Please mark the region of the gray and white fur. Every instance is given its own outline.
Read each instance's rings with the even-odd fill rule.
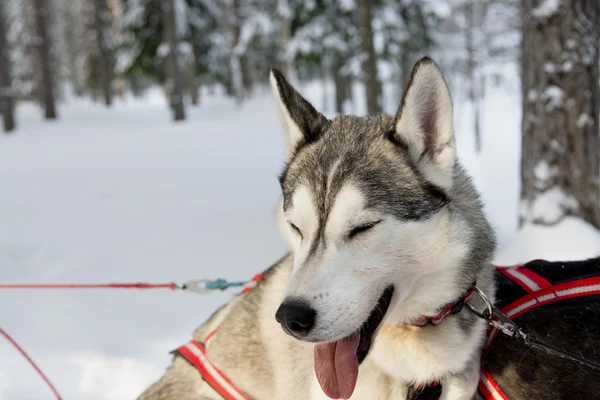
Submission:
[[[316,378],[313,366],[315,343],[339,341],[358,332],[374,310],[386,288],[394,287],[390,305],[375,332],[366,359],[362,363],[351,399],[405,399],[409,386],[438,381],[443,384],[442,400],[466,400],[474,397],[479,374],[479,359],[487,325],[465,310],[447,318],[438,326],[414,327],[409,323],[420,316],[435,316],[444,305],[458,299],[475,282],[492,300],[494,296],[493,270],[490,263],[496,242],[475,187],[457,160],[450,92],[436,64],[427,57],[416,63],[396,116],[340,116],[330,121],[298,94],[278,71],[271,71],[271,81],[286,146],[287,163],[280,177],[282,195],[276,219],[291,252],[267,271],[264,278],[253,291],[237,296],[193,334],[200,342],[210,330],[219,327],[208,348],[208,358],[253,399],[327,399]],[[140,400],[176,399],[181,400],[220,398],[202,379],[197,370],[177,355],[163,377],[141,395]],[[310,324],[287,324],[279,314],[284,330],[274,317],[280,307],[291,304],[310,311]]]

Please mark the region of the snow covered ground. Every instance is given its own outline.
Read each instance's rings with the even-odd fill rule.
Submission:
[[[225,98],[206,99],[198,109],[190,109],[187,122],[173,124],[160,92],[144,100],[117,104],[111,111],[82,101],[62,106],[58,123],[41,122],[39,109],[25,104],[18,109],[19,131],[10,137],[0,137],[0,282],[96,282],[125,281],[179,282],[196,278],[246,279],[268,266],[286,252],[273,221],[273,210],[279,191],[276,176],[283,163],[283,145],[270,94],[265,92],[238,109]],[[166,291],[98,291],[0,291],[0,326],[15,337],[49,375],[65,399],[102,400],[131,399],[160,375],[170,360],[169,350],[188,340],[191,332],[220,304],[231,298],[229,292],[203,295]],[[507,264],[538,257],[557,258],[589,257],[600,251],[600,234],[581,222],[568,220],[552,231],[529,228],[517,234],[520,101],[501,88],[490,91],[484,110],[484,152],[475,156],[469,108],[457,104],[456,117],[459,155],[483,193],[487,211],[502,241],[497,261]],[[4,341],[0,340],[0,399],[52,399],[52,395],[23,359]],[[322,96],[315,87],[306,86],[308,97],[318,106]]]

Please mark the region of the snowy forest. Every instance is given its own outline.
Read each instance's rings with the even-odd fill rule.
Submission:
[[[149,87],[160,85],[169,98],[175,120],[185,119],[185,108],[200,105],[202,89],[221,87],[240,104],[253,96],[267,81],[268,69],[277,67],[294,81],[330,80],[334,86],[335,112],[345,112],[344,104],[354,101],[350,87],[354,81],[366,85],[367,113],[376,113],[382,110],[381,82],[393,82],[396,96],[400,96],[413,63],[424,54],[433,55],[449,76],[459,76],[470,85],[460,85],[475,102],[481,98],[485,79],[497,79],[497,73],[488,65],[518,60],[519,54],[519,2],[514,0],[490,1],[471,1],[459,0],[425,1],[421,0],[358,2],[353,1],[245,0],[26,0],[4,2],[2,13],[4,20],[2,46],[4,86],[11,88],[9,101],[38,101],[44,106],[47,119],[58,118],[57,104],[66,97],[87,97],[111,107],[115,99],[128,94],[141,97]]]
[[[428,54],[444,72],[453,97],[459,159],[473,177],[499,241],[495,262],[504,266],[534,259],[578,259],[600,255],[600,2],[591,0],[0,0],[0,111],[4,133],[0,132],[0,281],[184,280],[194,278],[246,278],[272,264],[286,250],[273,221],[273,208],[280,191],[275,178],[285,157],[269,83],[269,70],[276,67],[325,115],[395,113],[415,61]],[[48,369],[68,399],[130,399],[161,374],[168,352],[228,297],[225,293],[191,301],[189,296],[120,294],[108,298],[98,294],[0,294],[0,302],[21,306],[0,311],[0,325],[13,331]],[[0,341],[0,371],[0,399],[46,398],[47,390],[13,352]]]

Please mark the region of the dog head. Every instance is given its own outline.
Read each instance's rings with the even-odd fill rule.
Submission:
[[[448,88],[436,64],[427,57],[416,63],[395,118],[385,115],[364,117],[343,116],[330,120],[321,114],[292,87],[278,71],[272,71],[270,77],[286,145],[287,164],[281,176],[282,199],[279,211],[279,226],[294,255],[294,268],[281,306],[276,316],[286,332],[301,340],[334,344],[353,350],[359,363],[366,357],[374,335],[390,306],[387,318],[398,324],[427,307],[436,308],[443,299],[430,300],[414,291],[430,277],[446,280],[449,286],[456,273],[448,273],[449,265],[457,264],[467,250],[465,244],[453,238],[451,226],[459,223],[449,210],[450,194],[456,182],[456,149],[453,128],[452,104]],[[326,359],[333,350],[324,347],[319,350]],[[345,390],[340,387],[328,393],[334,397]]]

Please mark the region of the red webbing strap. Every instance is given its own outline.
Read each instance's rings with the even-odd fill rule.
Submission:
[[[511,267],[507,268],[498,268],[496,269],[509,279],[516,283],[529,293],[531,293],[552,287],[551,283],[543,277],[531,270],[525,267]]]
[[[218,393],[226,400],[252,400],[213,364],[209,360],[206,353],[206,348],[204,344],[193,340],[188,343],[178,348],[177,351],[181,355],[189,362],[198,369],[203,379]],[[213,337],[215,330],[207,336],[207,340]]]
[[[485,367],[482,367],[480,379],[478,385],[479,390],[482,396],[487,400],[509,400],[499,387]]]
[[[198,369],[204,380],[218,393],[226,400],[251,400],[234,384],[215,366],[209,361],[206,355],[206,350],[203,343],[192,341],[176,350],[189,362]]]
[[[257,274],[243,287],[242,292],[243,293],[245,293],[251,291],[257,284],[260,281],[264,278],[264,274]]]
[[[501,311],[510,318],[513,319],[523,314],[541,306],[575,298],[596,295],[600,295],[600,277],[592,277],[555,285],[529,294],[505,306]],[[480,390],[486,400],[507,400],[507,398],[503,393],[490,374],[482,366],[482,373],[479,385]],[[482,356],[485,357],[498,333],[497,328],[492,328],[488,334],[488,340]]]

